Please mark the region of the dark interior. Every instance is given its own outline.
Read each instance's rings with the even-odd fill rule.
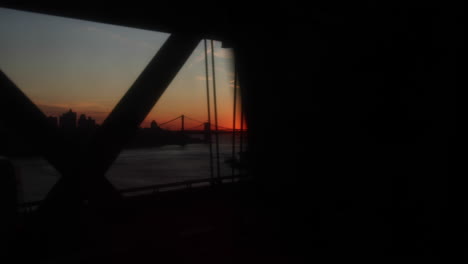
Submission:
[[[118,152],[120,146],[133,131],[132,124],[137,118],[106,128],[113,137],[92,146],[90,155],[106,155],[111,158],[95,163],[85,177],[66,177],[62,184],[12,238],[5,257],[35,263],[148,263],[152,262],[215,263],[449,263],[458,246],[451,237],[464,235],[453,227],[454,205],[449,202],[449,178],[454,170],[454,144],[456,132],[456,90],[459,80],[459,58],[462,45],[461,9],[440,4],[376,3],[333,2],[326,5],[289,3],[256,5],[238,2],[221,2],[144,6],[132,2],[105,6],[20,4],[2,1],[1,7],[18,9],[167,32],[180,36],[184,43],[205,38],[218,40],[234,49],[249,132],[249,181],[151,196],[122,200],[99,175]],[[0,118],[13,127],[21,126],[21,120],[39,120],[43,117],[21,110],[22,116],[5,114],[7,109],[33,109],[15,101],[1,99]],[[57,161],[66,171],[73,166],[50,150],[44,150],[44,155]],[[35,142],[54,133],[45,128],[31,141]],[[175,43],[167,52],[176,54],[185,48]],[[168,73],[177,66],[173,65],[158,71]],[[126,104],[138,104],[138,96]],[[21,98],[12,91],[9,98]],[[2,78],[1,89],[7,86]]]

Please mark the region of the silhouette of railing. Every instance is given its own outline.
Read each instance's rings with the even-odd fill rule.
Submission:
[[[228,176],[214,179],[210,178],[206,178],[200,179],[169,183],[161,184],[149,185],[140,187],[128,188],[119,190],[123,197],[132,197],[132,196],[156,194],[162,192],[174,191],[179,190],[187,190],[196,187],[213,186],[217,184],[230,183],[237,182],[248,178],[244,175],[237,175],[235,176]],[[42,201],[32,201],[18,204],[18,212],[28,214],[33,212],[40,205]]]
[[[120,190],[120,193],[126,196],[138,195],[143,192],[149,194],[154,194],[158,193],[162,191],[168,191],[186,189],[190,189],[193,187],[198,187],[207,186],[218,183],[235,182],[245,178],[239,175],[233,177],[229,176],[214,179],[208,178],[178,182],[173,183],[159,184],[139,187],[129,188]]]

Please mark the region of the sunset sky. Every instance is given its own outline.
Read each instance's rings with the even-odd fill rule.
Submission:
[[[57,116],[71,108],[79,114],[91,115],[100,124],[140,74],[168,37],[169,33],[164,33],[86,21],[0,8],[0,69],[47,115]],[[141,127],[148,127],[151,120],[161,123],[174,118],[182,114],[201,121],[207,121],[205,65],[203,43],[202,41],[194,52],[143,123]],[[232,128],[233,94],[233,50],[221,48],[221,42],[215,42],[215,62],[219,125]],[[186,130],[199,124],[186,120]],[[178,129],[180,124],[175,124],[169,129]]]

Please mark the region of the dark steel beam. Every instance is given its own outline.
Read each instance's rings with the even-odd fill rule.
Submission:
[[[139,77],[103,123],[100,132],[95,139],[88,155],[90,164],[94,164],[93,169],[100,174],[104,174],[126,144],[136,133],[140,125],[146,117],[200,42],[200,39],[191,35],[180,35],[172,34],[164,44]]]
[[[62,208],[65,203],[68,208],[73,208],[71,202],[80,203],[84,196],[84,190],[91,189],[98,191],[104,195],[110,193],[117,193],[109,181],[103,177],[95,179],[93,183],[83,181],[79,173],[82,167],[86,146],[80,146],[74,139],[59,131],[47,121],[47,116],[0,70],[0,119],[7,126],[8,130],[15,134],[20,135],[22,139],[30,145],[32,149],[42,156],[59,172],[62,177],[57,184],[58,188],[52,189],[48,197],[57,197],[53,200],[60,203]],[[53,205],[53,210],[58,207]]]
[[[128,5],[128,3],[117,4],[113,3],[111,8],[107,5],[89,7],[80,3],[76,5],[70,4],[63,5],[57,4],[40,4],[32,2],[26,3],[13,1],[9,3],[0,3],[0,7],[8,8],[22,11],[40,13],[46,15],[60,16],[69,18],[86,20],[96,22],[143,29],[175,34],[178,33],[182,34],[186,33],[197,34],[201,38],[213,39],[221,41],[227,36],[226,31],[230,27],[231,23],[229,16],[232,12],[227,12],[234,6],[232,5],[218,3],[210,9],[198,3],[184,3],[184,5],[159,3],[156,8],[152,5]],[[214,19],[218,23],[211,23]]]
[[[11,132],[22,137],[27,143],[45,157],[51,165],[55,167],[61,174],[67,174],[68,152],[64,147],[62,135],[48,122],[46,116],[1,70],[0,72],[0,119]]]
[[[130,139],[134,136],[142,122],[179,71],[198,44],[200,39],[190,35],[171,35],[138,78],[103,123],[100,129],[90,143],[83,156],[81,168],[77,168],[77,175],[80,180],[80,184],[85,190],[86,199],[97,201],[106,201],[114,195],[119,196],[116,192],[108,187],[103,180],[106,172]],[[66,184],[62,178],[53,188],[45,201],[57,201],[61,195],[65,195]],[[105,188],[110,191],[105,193]],[[59,194],[57,198],[55,194]]]

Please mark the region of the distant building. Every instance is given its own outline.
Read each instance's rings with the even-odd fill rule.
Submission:
[[[96,121],[89,116],[87,118],[85,114],[81,114],[79,119],[78,120],[78,128],[82,130],[91,130],[95,128],[96,126]]]
[[[88,122],[87,118],[85,114],[81,114],[79,119],[78,120],[78,128],[81,129],[87,129],[88,127]]]
[[[96,121],[90,117],[88,117],[88,128],[92,129],[96,128]]]
[[[69,111],[65,113],[60,116],[60,128],[63,129],[71,130],[72,129],[76,129],[77,119],[77,114],[70,109]]]
[[[47,116],[47,121],[48,121],[51,126],[52,124],[52,126],[57,128],[58,126],[58,118],[53,116],[49,116],[48,118]]]
[[[150,128],[154,130],[159,130],[160,129],[156,122],[156,121],[153,120],[150,125]]]

